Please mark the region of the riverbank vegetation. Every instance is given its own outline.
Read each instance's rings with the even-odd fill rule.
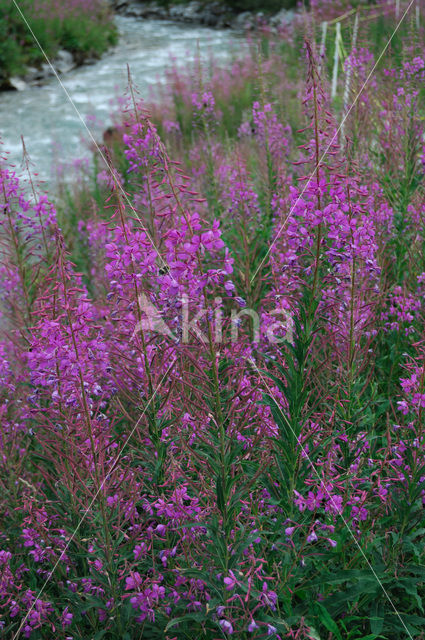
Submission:
[[[100,56],[112,44],[116,41],[116,31],[110,10],[103,0],[24,0],[17,3],[20,9],[48,57],[53,59],[60,49],[64,49],[72,53],[77,63],[81,63],[86,59]],[[16,6],[11,0],[0,0],[0,83],[6,85],[9,77],[25,73],[28,66],[39,66],[47,61],[35,42]]]
[[[421,640],[424,626],[425,383],[425,294],[424,7],[411,8],[396,32],[395,27],[408,3],[386,3],[352,12],[346,4],[319,2],[276,34],[267,28],[241,45],[238,55],[226,66],[199,61],[172,70],[147,103],[132,82],[96,155],[93,169],[48,197],[30,175],[22,178],[2,163],[0,401],[0,624],[5,638],[76,640],[188,639]]]

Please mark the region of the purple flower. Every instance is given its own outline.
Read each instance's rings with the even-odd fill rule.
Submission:
[[[146,544],[143,542],[140,544],[135,546],[133,552],[135,559],[135,560],[139,560],[146,552],[147,548]]]
[[[63,612],[62,615],[62,627],[64,628],[72,623],[73,618],[73,614],[69,612],[68,607],[66,607]]]
[[[119,504],[119,497],[116,493],[114,496],[108,496],[106,501],[109,507],[113,507]]]
[[[229,576],[224,578],[223,580],[225,585],[226,585],[226,590],[230,590],[234,589],[237,584],[237,579],[232,570],[229,571]]]
[[[225,620],[220,620],[219,623],[223,631],[229,635],[233,634],[233,627],[231,623],[229,621]]]
[[[143,582],[143,579],[141,575],[137,572],[133,572],[130,576],[126,578],[126,590],[134,590],[138,589]]]
[[[249,624],[247,629],[249,633],[251,633],[255,631],[255,630],[259,628],[259,627],[253,619]]]
[[[275,591],[269,590],[266,582],[264,582],[262,588],[262,593],[260,599],[263,605],[270,607],[273,611],[276,610],[277,600],[277,595]]]

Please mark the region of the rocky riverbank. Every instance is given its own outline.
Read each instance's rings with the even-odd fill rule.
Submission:
[[[236,30],[216,29],[162,20],[146,20],[116,15],[115,21],[120,37],[118,43],[93,64],[78,65],[69,71],[62,67],[61,81],[96,139],[102,141],[102,132],[115,121],[110,116],[117,109],[114,97],[124,95],[128,84],[127,66],[129,62],[134,84],[145,99],[149,100],[151,89],[159,79],[165,81],[165,71],[169,69],[171,56],[180,68],[198,54],[197,42],[203,60],[208,61],[211,55],[219,66],[226,65],[236,47],[243,47],[245,41]],[[23,91],[5,91],[0,94],[0,135],[10,162],[20,167],[22,159],[22,133],[30,157],[42,180],[55,181],[57,172],[66,167],[66,180],[72,180],[74,159],[90,163],[92,156],[90,149],[81,145],[81,137],[87,138],[87,134],[62,88],[54,77],[48,77],[40,83],[39,71],[33,70],[34,76],[27,77],[27,89]]]
[[[25,90],[28,86],[37,86],[45,83],[48,79],[54,75],[52,67],[46,62],[39,67],[28,67],[24,75],[20,76],[14,76],[6,79],[3,89]],[[64,50],[59,50],[55,58],[51,61],[54,68],[58,74],[63,74],[73,69],[81,64],[81,61],[74,57],[71,52]],[[86,60],[83,62],[87,63],[91,61]]]
[[[0,0],[0,30],[1,34],[0,59],[0,90],[15,89],[21,90],[32,85],[44,84],[54,72],[47,62],[46,55],[58,73],[64,74],[75,67],[98,59],[116,43],[118,38],[112,7],[103,0],[56,0],[50,3],[43,0],[28,1],[22,5],[23,13],[16,3],[16,7],[9,1]]]
[[[271,15],[260,12],[247,11],[240,13],[234,11],[219,1],[207,2],[202,2],[198,0],[193,0],[185,4],[172,4],[167,8],[155,2],[145,2],[134,0],[112,0],[112,5],[115,11],[123,15],[147,19],[151,18],[170,20],[187,23],[191,23],[220,28],[247,29],[254,29],[257,25],[266,23],[272,27],[277,28],[292,21],[296,11],[283,9],[276,14]]]
[[[116,14],[139,19],[169,20],[180,23],[193,24],[216,28],[227,28],[239,30],[255,29],[259,24],[267,24],[272,28],[276,29],[291,22],[295,15],[295,11],[283,9],[276,14],[272,15],[261,12],[246,11],[241,13],[237,13],[219,1],[205,2],[196,0],[183,4],[171,5],[167,8],[156,2],[144,2],[140,0],[109,0],[109,4]],[[45,62],[37,67],[29,66],[24,75],[0,78],[0,90],[23,90],[30,86],[44,85],[54,74],[50,65]],[[52,65],[59,75],[66,73],[78,66],[95,62],[96,58],[82,58],[62,48],[52,60]]]

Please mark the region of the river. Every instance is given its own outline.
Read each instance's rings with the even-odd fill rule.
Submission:
[[[118,44],[94,64],[79,67],[61,76],[61,80],[66,90],[96,139],[101,139],[102,132],[111,122],[111,114],[116,108],[118,98],[124,94],[127,84],[127,62],[130,67],[135,84],[141,97],[149,97],[149,88],[164,79],[164,71],[174,58],[181,65],[196,55],[198,46],[202,56],[206,61],[211,53],[218,59],[227,59],[238,37],[231,31],[160,21],[117,16],[116,21],[120,35]],[[34,169],[40,178],[48,182],[55,176],[59,167],[68,167],[77,161],[90,156],[87,140],[89,136],[57,79],[53,77],[41,87],[28,87],[22,91],[4,92],[0,94],[0,136],[3,143],[2,152],[8,152],[8,161],[16,165],[18,172],[22,164],[22,134]]]

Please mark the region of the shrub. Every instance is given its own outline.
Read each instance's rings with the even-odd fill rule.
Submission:
[[[360,22],[359,47],[351,47],[351,27],[342,30],[347,54],[337,87],[340,100],[330,99],[326,56],[333,59],[335,34],[330,24],[323,59],[315,57],[323,35],[306,14],[277,34],[260,34],[260,40],[222,69],[212,60],[207,69],[198,62],[173,71],[149,108],[140,101],[130,78],[127,102],[104,137],[105,167],[97,155],[94,170],[66,189],[58,210],[33,181],[30,191],[4,162],[0,167],[1,191],[0,338],[0,626],[5,637],[126,640],[134,638],[274,639],[399,640],[421,636],[424,625],[425,367],[424,95],[418,89],[425,75],[422,26],[410,21],[400,26],[400,42],[365,86],[375,59],[376,7]],[[338,124],[349,110],[343,94],[350,89],[358,99],[339,133]],[[383,29],[395,24],[393,12],[384,4]]]
[[[54,57],[59,48],[65,48],[72,52],[80,63],[87,57],[98,56],[116,41],[116,31],[106,6],[99,0],[80,0],[70,3],[54,0],[36,2],[21,2],[19,6],[48,57]],[[44,57],[14,5],[6,0],[0,0],[0,28],[2,36],[0,47],[0,59],[3,84],[10,76],[25,72],[26,66],[40,63]]]

